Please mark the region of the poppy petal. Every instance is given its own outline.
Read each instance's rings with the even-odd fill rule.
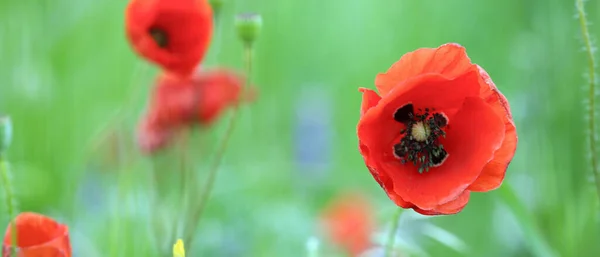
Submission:
[[[198,73],[190,77],[182,77],[167,73],[161,74],[156,81],[147,113],[143,118],[138,128],[138,144],[142,151],[150,154],[167,146],[171,141],[173,135],[182,129],[196,124],[205,127],[211,125],[228,108],[243,102],[255,100],[257,93],[255,87],[250,87],[242,91],[243,77],[227,69],[217,69]]]
[[[480,95],[503,119],[506,128],[504,141],[499,149],[494,153],[494,157],[483,169],[482,173],[473,184],[469,186],[468,190],[479,192],[484,192],[496,189],[502,184],[507,168],[514,156],[516,150],[518,139],[509,104],[506,98],[496,87],[485,70],[479,67],[482,79]]]
[[[173,138],[173,132],[167,128],[162,127],[157,125],[156,121],[156,115],[150,112],[141,122],[138,128],[138,132],[137,139],[138,146],[143,153],[147,154],[151,154],[163,148],[171,142]]]
[[[450,78],[435,74],[426,74],[407,81],[405,86],[403,86],[403,90],[396,90],[392,92],[380,101],[378,105],[382,107],[384,114],[388,117],[393,118],[395,112],[401,107],[409,103],[419,108],[431,108],[435,109],[439,112],[443,112],[450,118],[461,106],[465,98],[477,96],[479,91],[478,78],[478,73],[474,70],[455,78]]]
[[[362,116],[371,108],[377,105],[377,104],[381,99],[381,97],[373,90],[366,88],[359,88],[359,91],[363,93],[362,97],[361,112],[361,116]]]
[[[29,247],[45,243],[55,238],[63,235],[66,231],[66,226],[62,225],[50,218],[39,214],[26,212],[19,215],[15,219],[18,238],[17,241],[19,243],[19,247]],[[12,230],[10,226],[7,229],[4,240],[7,245],[11,243],[10,231]]]
[[[432,168],[427,172],[420,174],[416,166],[408,164],[402,165],[399,161],[391,162],[381,162],[384,168],[392,178],[394,185],[394,190],[405,200],[414,204],[419,208],[425,210],[433,210],[437,207],[457,199],[465,190],[479,175],[482,169],[492,158],[493,154],[500,145],[504,137],[504,125],[501,119],[487,103],[476,97],[469,97],[464,102],[463,106],[449,123],[446,138],[440,140],[448,153],[448,158],[441,166]],[[449,206],[448,209],[452,209],[457,206]]]
[[[69,240],[68,229],[66,225],[61,224],[50,218],[36,213],[25,212],[18,215],[15,219],[15,223],[17,231],[17,239],[19,256],[24,257],[71,257],[71,248]],[[7,256],[10,251],[11,245],[11,235],[12,227],[8,226],[3,243],[3,255]]]
[[[140,55],[170,72],[182,76],[190,75],[195,69],[204,56],[208,48],[212,34],[213,24],[212,10],[207,0],[131,0],[128,5],[126,11],[126,30],[128,38],[134,50]]]
[[[360,194],[350,193],[341,196],[329,205],[324,211],[322,215],[323,226],[328,235],[333,242],[341,246],[351,253],[353,256],[357,256],[364,251],[369,248],[371,244],[369,236],[374,230],[372,216],[373,218],[372,208],[369,203]]]
[[[473,65],[467,55],[464,47],[454,43],[449,43],[436,48],[422,48],[404,55],[398,62],[394,63],[390,69],[385,73],[379,74],[375,80],[375,84],[380,94],[384,96],[391,92],[394,88],[403,86],[403,82],[413,77],[430,73],[440,74],[450,79],[460,76],[470,69]]]
[[[376,167],[376,163],[371,161],[373,159],[367,155],[363,154],[366,166],[375,180],[377,181],[380,186],[386,193],[391,200],[399,206],[403,208],[411,208],[415,206],[408,202],[404,201],[400,195],[396,194],[393,188],[393,183],[390,177],[386,174],[378,171]]]
[[[360,151],[370,172],[375,179],[386,192],[389,198],[399,206],[405,208],[415,207],[412,203],[403,199],[402,195],[395,192],[390,173],[395,171],[378,167],[377,163],[388,161],[398,162],[390,150],[398,137],[404,125],[394,120],[394,113],[398,107],[407,103],[405,99],[414,99],[417,104],[427,106],[434,106],[442,110],[459,109],[466,96],[477,96],[479,88],[477,72],[470,72],[460,77],[450,80],[434,73],[415,78],[407,82],[407,92],[401,95],[399,91],[395,91],[391,95],[378,102],[377,106],[371,108],[361,119],[358,125],[357,133],[362,140],[359,144]],[[366,94],[370,94],[372,100],[376,95],[374,91],[362,88],[364,100]],[[443,103],[435,99],[444,99]],[[363,100],[363,106],[369,101]],[[421,89],[426,86],[428,90]]]
[[[428,74],[411,79],[405,82],[406,92],[393,91],[391,94],[381,100],[378,104],[363,115],[357,126],[357,133],[365,148],[369,149],[376,158],[390,159],[397,162],[391,150],[396,140],[401,134],[404,125],[394,119],[394,115],[397,109],[409,103],[413,103],[416,106],[435,108],[446,113],[450,120],[455,112],[461,107],[465,97],[477,96],[479,91],[478,78],[476,71],[467,73],[460,77],[451,80],[440,75],[436,74]],[[373,160],[377,162],[382,160]]]
[[[466,190],[456,198],[456,199],[444,204],[440,205],[436,207],[432,210],[423,210],[418,208],[414,208],[416,212],[425,215],[448,215],[455,214],[463,210],[470,198],[470,190]]]
[[[152,97],[152,101],[150,105],[150,113],[154,126],[159,126],[165,128],[170,128],[177,127],[183,124],[189,123],[193,116],[193,107],[197,102],[198,94],[193,86],[192,78],[182,78],[165,74],[161,74],[156,81]]]
[[[237,104],[242,101],[253,100],[256,94],[254,86],[245,90],[244,95],[242,95],[242,88],[245,83],[243,77],[234,72],[223,69],[216,70],[203,72],[195,79],[195,85],[198,89],[201,105],[198,105],[198,117],[201,124],[206,125],[212,124],[223,112],[226,108]]]
[[[65,257],[69,256],[65,254],[62,250],[56,248],[45,246],[41,246],[43,247],[36,247],[27,249],[23,249],[19,250],[19,252],[18,257]]]

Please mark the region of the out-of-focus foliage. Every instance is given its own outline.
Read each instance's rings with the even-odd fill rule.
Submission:
[[[234,22],[236,13],[249,11],[263,14],[263,29],[255,45],[253,82],[261,89],[257,102],[242,108],[241,119],[230,144],[212,199],[203,218],[190,256],[303,256],[308,241],[317,240],[322,256],[332,256],[335,249],[319,231],[318,215],[326,202],[345,189],[363,190],[377,208],[380,231],[374,234],[374,242],[382,242],[394,207],[368,172],[358,152],[355,131],[360,102],[359,86],[372,87],[375,75],[384,71],[404,53],[420,47],[435,47],[450,41],[464,45],[473,61],[485,68],[510,102],[519,135],[519,146],[502,188],[489,194],[474,194],[463,213],[414,222],[400,228],[398,246],[418,256],[594,256],[600,251],[597,197],[590,182],[585,143],[583,91],[585,61],[572,2],[559,0],[528,0],[482,1],[478,0],[428,1],[388,0],[371,1],[225,0],[210,53],[202,66],[223,65],[243,69],[243,48],[235,33]],[[0,0],[0,113],[10,114],[14,128],[13,143],[8,155],[12,163],[14,185],[22,210],[43,212],[70,226],[76,256],[158,256],[153,245],[172,246],[173,242],[156,242],[147,223],[155,212],[149,209],[145,182],[152,165],[133,151],[134,130],[157,69],[137,58],[126,43],[123,27],[124,0],[30,0]],[[127,153],[91,149],[100,132],[121,108],[125,108],[127,137],[114,140],[127,146]],[[207,149],[194,154],[200,175],[207,171],[203,162],[221,135],[224,121],[211,131],[207,141],[194,140],[195,147]],[[587,3],[592,24],[599,23],[600,0]],[[163,177],[177,176],[177,168],[157,164]],[[2,205],[0,225],[9,222]],[[590,31],[597,36],[600,32],[594,25]],[[164,212],[179,212],[174,207]]]

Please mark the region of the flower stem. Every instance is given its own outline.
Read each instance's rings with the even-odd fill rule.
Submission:
[[[213,45],[215,46],[213,53],[214,62],[217,64],[219,63],[219,57],[221,52],[222,42],[221,44],[222,38],[222,28],[221,30],[222,24],[222,19],[220,19],[220,13],[215,14],[215,37]]]
[[[588,23],[585,12],[585,8],[583,0],[576,0],[576,4],[582,36],[584,41],[587,57],[588,58],[589,86],[588,96],[589,104],[588,116],[589,122],[588,126],[589,132],[589,151],[590,151],[592,171],[594,175],[597,193],[600,198],[600,171],[597,166],[596,145],[595,135],[596,131],[595,116],[595,105],[596,83],[596,76],[595,72],[596,66],[595,58],[593,52],[593,48],[590,35],[588,28]]]
[[[230,120],[223,139],[217,150],[214,160],[209,168],[209,172],[207,180],[201,192],[197,207],[193,212],[191,218],[191,223],[183,242],[188,242],[188,249],[190,249],[193,242],[193,238],[197,226],[203,211],[207,203],[215,183],[217,173],[229,141],[233,133],[239,111],[239,100],[234,106]],[[244,85],[240,91],[240,98],[245,92],[245,88],[249,86],[251,79],[251,72],[252,50],[251,46],[247,45],[245,49],[246,69],[247,73],[245,87]]]
[[[5,193],[7,209],[10,222],[11,230],[11,245],[12,243],[11,252],[11,256],[16,257],[17,236],[17,232],[16,225],[14,220],[15,216],[14,204],[13,199],[14,198],[10,181],[9,176],[9,166],[7,162],[2,154],[0,154],[0,176],[2,181],[2,185],[5,189]]]
[[[385,256],[388,257],[392,257],[394,252],[395,240],[397,232],[399,226],[399,222],[400,216],[403,211],[403,209],[399,208],[398,209],[394,214],[392,218],[392,224],[389,232],[388,239],[386,245],[386,249]]]
[[[190,178],[194,177],[192,173],[194,172],[192,159],[190,157],[190,152],[189,141],[191,137],[191,130],[183,130],[179,136],[179,152],[178,152],[180,159],[180,177],[179,186],[180,190],[177,196],[181,198],[181,210],[185,209],[187,204],[189,200],[189,194],[186,194],[186,190],[192,185]],[[182,216],[177,216],[179,217],[175,220],[174,227],[177,231],[179,229],[180,219]],[[176,240],[176,233],[172,233],[169,243]],[[185,218],[185,215],[182,217]]]

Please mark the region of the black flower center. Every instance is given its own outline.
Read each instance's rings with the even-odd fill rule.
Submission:
[[[436,113],[434,109],[425,108],[424,110],[418,109],[416,114],[412,104],[407,104],[398,109],[393,116],[395,120],[402,123],[407,127],[400,132],[404,135],[399,143],[394,145],[394,155],[399,158],[402,163],[412,162],[418,169],[419,173],[427,172],[429,168],[441,165],[448,155],[442,144],[439,141],[440,136],[445,138],[445,131],[443,130],[447,125],[448,122],[446,117],[440,113]]]
[[[166,48],[169,42],[167,33],[162,29],[155,27],[151,27],[148,32],[155,42],[160,48]]]

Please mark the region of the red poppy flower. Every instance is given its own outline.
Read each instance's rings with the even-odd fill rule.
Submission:
[[[456,44],[446,44],[434,49],[425,48],[406,54],[385,73],[378,75],[375,82],[379,95],[373,90],[361,88],[363,95],[360,120],[357,126],[360,152],[370,172],[392,200],[400,207],[409,208],[426,215],[451,214],[460,212],[467,203],[471,192],[483,192],[495,189],[501,185],[507,168],[516,150],[517,136],[507,99],[503,96],[483,69],[470,61],[463,47]]]
[[[126,11],[126,32],[131,45],[138,54],[171,72],[184,76],[191,74],[203,58],[208,48],[213,28],[213,21],[212,10],[209,3],[205,0],[132,0],[128,5]]]
[[[30,213],[26,212],[18,215],[15,220],[17,233],[17,257],[71,257],[72,253],[69,239],[68,226],[61,224],[50,218],[36,213]],[[11,241],[11,227],[9,223],[4,239],[2,251],[3,257],[10,257]]]
[[[367,250],[371,246],[370,235],[374,230],[373,217],[369,203],[360,195],[356,194],[346,194],[334,201],[323,213],[323,225],[325,230],[332,241],[346,250],[353,256],[358,256]]]
[[[251,88],[241,96],[241,88],[244,82],[240,76],[227,70],[220,69],[218,70],[202,72],[192,77],[181,77],[164,74],[158,78],[153,94],[148,113],[144,118],[139,129],[138,141],[141,148],[144,152],[154,152],[169,143],[173,133],[182,128],[194,125],[211,126],[227,107],[237,104],[241,101],[252,101],[255,96],[255,89]]]

